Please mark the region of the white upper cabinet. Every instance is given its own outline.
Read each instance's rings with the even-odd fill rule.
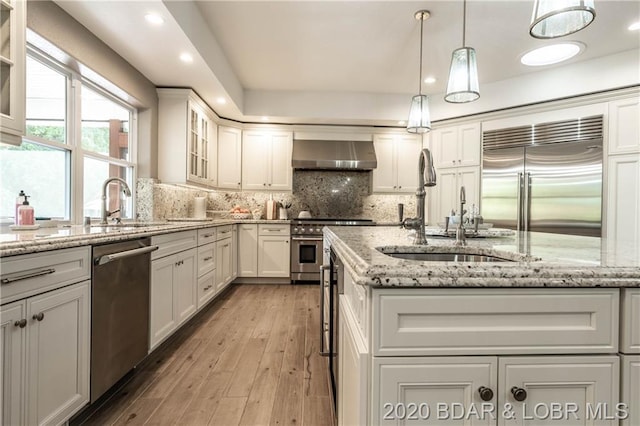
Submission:
[[[608,110],[609,117],[608,136],[608,154],[617,154],[640,153],[640,99],[634,97],[632,98],[619,100],[610,102]]]
[[[290,191],[292,187],[292,171],[291,160],[293,136],[291,132],[262,130],[249,130],[243,132],[242,167],[242,189]]]
[[[188,89],[158,89],[159,100],[158,165],[158,173],[160,180],[164,183],[186,183],[204,186],[216,186],[217,175],[216,171],[217,161],[217,126],[213,120],[214,114],[202,100],[192,91]]]
[[[382,135],[374,135],[374,145],[378,164],[376,169],[373,172],[373,192],[402,192],[411,193],[416,190],[418,183],[418,175],[417,170],[419,157],[422,146],[422,142],[419,136],[406,134],[386,134]]]
[[[0,136],[0,142],[20,145],[22,136],[25,130],[25,62],[26,6],[27,2],[23,0],[1,0],[0,5],[1,18],[0,23]]]
[[[471,123],[457,126],[441,128],[433,130],[430,135],[430,142],[435,165],[436,168],[443,168],[465,166],[480,166],[481,144],[481,136],[480,123]]]
[[[241,189],[242,152],[241,135],[241,129],[223,126],[218,126],[218,144],[217,185],[219,188],[234,189]]]

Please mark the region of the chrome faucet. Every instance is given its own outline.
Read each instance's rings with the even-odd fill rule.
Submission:
[[[417,231],[414,239],[413,244],[418,245],[426,245],[427,241],[425,235],[425,196],[426,194],[425,187],[431,187],[436,185],[436,174],[431,153],[427,148],[421,150],[418,167],[418,176],[419,184],[416,193],[416,201],[417,217],[405,219],[402,224],[405,229],[413,229]]]
[[[466,241],[464,225],[463,221],[464,217],[464,206],[466,202],[466,194],[465,187],[461,185],[460,194],[460,217],[457,225],[456,232],[456,239],[455,246],[462,246],[466,245]]]
[[[107,195],[106,193],[108,184],[113,181],[119,182],[123,187],[122,189],[125,196],[130,197],[131,193],[130,189],[126,181],[118,177],[108,177],[104,182],[102,188],[102,198],[101,213],[101,220],[100,224],[104,225],[108,224],[107,219],[108,217],[117,212],[121,210],[119,208],[111,212],[107,208]]]

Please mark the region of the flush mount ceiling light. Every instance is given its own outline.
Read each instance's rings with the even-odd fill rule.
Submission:
[[[475,49],[466,46],[465,41],[466,19],[466,0],[463,0],[463,28],[462,47],[453,51],[452,56],[447,91],[445,97],[445,101],[453,103],[461,103],[472,102],[480,97],[479,91],[477,67],[476,54]]]
[[[574,33],[586,27],[594,20],[595,16],[594,0],[536,0],[534,6],[531,23],[529,31],[531,36],[535,38],[547,39],[560,37]]]
[[[419,83],[419,94],[412,98],[409,116],[407,124],[407,131],[411,133],[425,133],[431,130],[430,116],[427,96],[421,93],[422,79],[422,55],[423,27],[424,21],[430,18],[430,12],[425,10],[420,10],[414,14],[416,19],[420,21],[420,28]]]
[[[569,59],[575,56],[583,50],[584,46],[576,42],[569,43],[563,43],[545,46],[525,53],[521,58],[521,63],[528,66],[541,66],[555,64]]]

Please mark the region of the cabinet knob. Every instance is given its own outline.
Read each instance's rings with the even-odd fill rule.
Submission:
[[[32,317],[34,320],[41,321],[44,319],[44,313],[40,312],[41,313],[35,314]]]
[[[398,186],[398,189],[402,189],[402,186]]]
[[[455,164],[456,162],[456,160],[452,160],[452,164]]]
[[[483,401],[487,401],[487,402],[492,400],[494,395],[493,391],[489,388],[487,387],[481,386],[478,390],[480,397]]]
[[[26,319],[23,319],[15,321],[14,326],[18,327],[23,328],[27,325],[27,321]]]
[[[516,401],[520,402],[524,401],[527,397],[527,391],[523,389],[516,386],[515,386],[511,388],[511,392],[513,396]]]
[[[266,186],[266,183],[263,183],[263,186]]]
[[[271,186],[273,184],[269,183],[268,186]]]
[[[393,186],[393,189],[396,189],[397,187],[398,186]]]

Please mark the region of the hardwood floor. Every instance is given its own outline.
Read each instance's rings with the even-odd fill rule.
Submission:
[[[137,368],[132,380],[83,424],[90,425],[269,425],[333,425],[326,359],[318,355],[319,304],[317,285],[239,285],[233,287],[154,352]]]

